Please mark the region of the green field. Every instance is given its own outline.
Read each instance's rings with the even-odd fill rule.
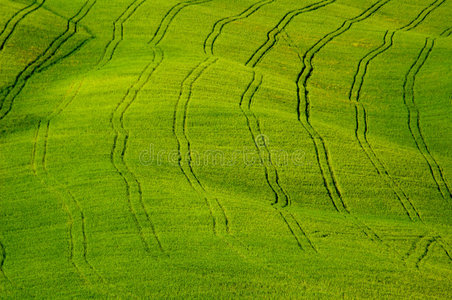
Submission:
[[[0,0],[0,298],[286,298],[379,298],[452,299],[452,0],[185,0]]]

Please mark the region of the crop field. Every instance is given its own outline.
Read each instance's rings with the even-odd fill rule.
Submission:
[[[221,298],[379,298],[452,299],[452,0],[0,0],[0,298]]]

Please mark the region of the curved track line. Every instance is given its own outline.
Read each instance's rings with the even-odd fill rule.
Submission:
[[[377,11],[392,0],[381,0],[376,2],[357,16],[353,18],[345,20],[340,27],[324,36],[319,40],[304,53],[297,56],[301,59],[302,66],[295,82],[297,87],[297,118],[300,124],[306,131],[313,142],[317,160],[326,190],[331,201],[335,209],[346,216],[350,217],[366,236],[372,240],[382,242],[381,238],[368,226],[355,217],[351,215],[342,197],[332,166],[329,154],[324,139],[311,124],[310,119],[310,105],[307,86],[310,78],[313,72],[313,66],[312,62],[318,52],[334,39],[349,30],[353,24],[363,21],[374,15]],[[301,108],[304,101],[304,106],[303,113]]]
[[[378,10],[392,0],[379,0],[356,17],[345,20],[340,27],[324,36],[306,51],[303,56],[303,66],[301,71],[298,75],[297,82],[297,86],[301,81],[303,92],[302,97],[305,105],[304,110],[304,114],[306,119],[307,125],[310,125],[310,111],[309,92],[307,88],[308,82],[312,75],[314,69],[312,64],[316,54],[330,42],[337,37],[348,31],[352,26],[352,25],[363,21],[374,15]],[[299,98],[297,111],[298,109],[299,120],[301,117],[301,98]]]
[[[123,39],[124,37],[124,25],[132,16],[144,2],[148,0],[133,0],[115,21],[113,21],[113,31],[112,38],[107,44],[105,48],[102,56],[98,64],[98,68],[101,68],[111,61],[117,48]]]
[[[430,249],[435,242],[443,251],[447,258],[451,261],[452,259],[447,249],[447,246],[443,242],[441,236],[437,235],[425,234],[417,237],[413,242],[408,252],[404,255],[403,260],[413,267],[419,269],[421,262],[426,258],[428,254]]]
[[[69,260],[77,272],[89,285],[93,286],[99,282],[104,282],[103,278],[91,264],[88,259],[87,254],[88,245],[86,233],[86,224],[84,212],[79,202],[65,185],[48,173],[46,166],[46,156],[50,126],[52,120],[62,112],[73,100],[77,95],[82,85],[82,81],[76,88],[71,88],[60,103],[48,117],[44,120],[39,120],[33,144],[32,158],[31,165],[34,174],[46,188],[60,199],[66,212],[68,219],[69,251]],[[41,158],[39,163],[37,158],[37,154]]]
[[[430,172],[439,192],[444,200],[449,201],[452,197],[452,195],[448,186],[441,168],[431,153],[425,141],[425,139],[422,133],[420,123],[420,113],[415,101],[414,85],[415,87],[416,76],[427,60],[435,44],[435,39],[427,38],[426,39],[424,46],[418,55],[416,59],[405,76],[403,87],[403,101],[408,113],[408,128],[419,152],[420,152],[428,166]]]
[[[415,28],[421,24],[426,18],[426,17],[444,3],[447,0],[436,0],[422,10],[412,21],[396,30],[396,31],[400,31],[404,30],[405,31],[409,31]]]
[[[255,147],[260,159],[261,164],[264,170],[266,182],[274,195],[275,199],[272,205],[287,226],[290,233],[294,238],[298,246],[301,250],[305,250],[309,249],[316,250],[302,228],[300,224],[291,213],[287,213],[283,208],[284,208],[290,205],[290,197],[280,184],[278,172],[272,161],[271,154],[264,140],[261,146],[257,138],[263,134],[258,119],[252,110],[252,102],[255,95],[258,91],[262,83],[263,76],[253,71],[253,76],[251,81],[247,86],[240,99],[239,107],[247,122],[248,131],[249,131]],[[277,206],[280,202],[284,202]]]
[[[322,0],[322,1],[311,4],[299,9],[292,10],[285,14],[275,27],[270,30],[267,34],[267,39],[250,57],[245,64],[246,66],[255,67],[263,58],[274,46],[276,44],[278,35],[284,30],[295,17],[303,13],[313,11],[331,4],[337,0]]]
[[[365,107],[360,101],[360,95],[367,74],[367,70],[370,62],[388,50],[393,46],[395,33],[403,30],[408,31],[414,29],[424,21],[426,17],[445,2],[438,0],[432,3],[420,11],[415,18],[405,25],[393,31],[386,31],[383,39],[383,43],[372,50],[360,59],[352,83],[349,93],[349,98],[355,105],[355,124],[356,122],[355,136],[362,150],[363,150],[377,172],[392,189],[396,197],[401,204],[408,217],[412,220],[418,220],[422,221],[421,216],[407,195],[399,185],[389,173],[381,159],[377,156],[367,138],[367,132],[368,128],[367,121],[367,115]]]
[[[48,62],[48,63],[43,65],[39,68],[36,70],[35,74],[38,74],[47,70],[53,66],[61,62],[71,56],[76,54],[79,51],[89,42],[95,38],[94,36],[91,36],[85,39],[76,46],[68,51],[68,52],[53,60]]]
[[[115,170],[123,180],[126,190],[128,209],[130,213],[146,252],[150,252],[150,243],[144,231],[150,228],[152,236],[161,252],[164,252],[164,249],[148,213],[143,201],[141,184],[136,176],[127,165],[124,159],[125,154],[129,137],[129,133],[124,127],[123,119],[125,113],[137,96],[138,92],[146,85],[155,70],[161,63],[164,57],[164,53],[158,46],[164,37],[169,26],[180,11],[187,6],[208,2],[213,0],[205,0],[201,1],[190,0],[175,5],[167,12],[160,22],[160,24],[149,42],[155,60],[157,58],[157,64],[154,62],[149,63],[143,70],[136,81],[127,91],[125,95],[116,106],[110,117],[110,123],[115,135],[113,139],[113,143],[110,155],[110,160]],[[116,27],[114,27],[113,37],[113,41],[117,40],[116,35]],[[127,9],[118,19],[124,18],[127,14]],[[114,42],[107,44],[105,49],[111,48]],[[106,56],[107,51],[106,49],[102,57]],[[137,213],[137,208],[140,208],[141,213]],[[130,9],[129,12],[134,12],[134,9]],[[145,228],[144,224],[148,224]]]
[[[348,96],[350,100],[355,101],[359,101],[361,92],[370,62],[374,59],[379,55],[387,50],[392,47],[393,43],[394,32],[386,31],[383,37],[383,43],[372,50],[368,53],[362,58],[360,60],[358,64]]]
[[[264,142],[262,152],[256,140],[258,133],[262,134],[258,120],[251,109],[252,99],[262,83],[262,75],[256,76],[256,72],[253,70],[253,78],[242,95],[239,105],[247,120],[247,125],[260,157],[261,162],[264,168],[265,176],[267,184],[270,188],[275,196],[275,200],[273,204],[278,204],[280,199],[283,199],[282,209],[290,205],[290,197],[282,187],[279,182],[279,176],[277,170],[273,164],[271,158],[271,154]],[[326,0],[311,4],[300,9],[289,11],[267,35],[267,41],[255,51],[245,65],[249,65],[254,69],[264,56],[275,46],[279,35],[296,16],[302,13],[316,10],[335,2],[335,0]],[[308,240],[307,244],[312,246],[312,244],[302,229],[298,221],[293,216],[289,219],[284,215],[287,213],[275,205],[274,208],[278,211],[284,222],[288,227],[291,234],[295,239],[300,249],[303,249],[300,240]],[[250,94],[247,98],[248,102],[247,109],[245,112],[242,105],[246,94]],[[294,220],[297,226],[293,225],[287,220]],[[294,233],[296,228],[300,229],[301,234]],[[304,247],[313,249],[316,251],[315,247]],[[252,118],[254,122],[250,122]]]
[[[218,60],[211,56],[200,63],[193,69],[189,72],[182,82],[179,96],[174,108],[173,121],[173,135],[175,136],[178,146],[178,166],[190,185],[207,204],[212,220],[213,232],[217,235],[224,235],[229,233],[229,221],[226,213],[223,207],[217,198],[211,197],[199,179],[192,166],[192,158],[191,143],[188,136],[187,129],[188,108],[190,103],[193,87],[202,74]]]
[[[226,17],[217,21],[213,26],[211,31],[208,35],[204,42],[203,47],[205,54],[214,55],[214,46],[216,41],[221,34],[224,27],[229,24],[236,21],[247,18],[258,11],[264,6],[277,0],[260,0],[253,4],[249,7],[237,15]]]
[[[394,45],[393,41],[395,33],[402,30],[409,31],[415,28],[419,25],[425,20],[427,16],[440,6],[446,0],[437,0],[432,3],[426,7],[412,20],[407,24],[393,31],[386,31],[384,38],[384,44],[372,50],[363,57],[360,61],[357,68],[357,72],[355,73],[351,88],[349,94],[349,99],[356,99],[358,102],[360,98],[360,93],[366,77],[367,73],[367,69],[371,61],[388,50]]]
[[[180,140],[187,142],[188,158],[187,164],[189,168],[185,170],[182,164],[181,147],[181,142],[176,135],[176,131],[179,99],[175,107],[173,119],[173,133],[178,141],[178,150],[180,154],[178,162],[179,167],[187,180],[191,186],[205,201],[212,219],[213,230],[214,234],[221,233],[230,233],[229,220],[225,209],[219,200],[216,198],[212,202],[210,194],[209,196],[194,172],[191,166],[191,153],[189,141],[185,131],[183,132],[184,138]],[[208,34],[203,43],[204,51],[209,57],[193,69],[182,82],[180,98],[184,87],[184,82],[188,80],[190,76],[195,76],[194,81],[199,80],[204,71],[203,68],[210,63],[212,64],[216,62],[213,56],[213,50],[215,42],[221,33],[224,26],[238,20],[246,18],[252,15],[265,5],[275,1],[276,0],[261,0],[252,5],[241,13],[237,15],[224,18],[217,21],[213,26],[212,31]],[[186,117],[188,106],[189,97],[188,95],[187,106],[184,106],[184,130],[186,130]],[[238,244],[233,240],[226,240],[229,246],[236,250],[233,246]],[[153,38],[159,35],[156,33]],[[242,245],[238,248],[244,248]],[[218,227],[222,227],[219,231]],[[211,50],[208,53],[207,49]],[[199,73],[198,76],[194,74]],[[191,94],[191,86],[190,91]]]
[[[257,138],[263,134],[261,130],[259,120],[253,112],[252,109],[252,100],[262,84],[263,76],[253,71],[253,76],[252,80],[242,95],[240,101],[239,106],[242,113],[246,118],[249,131],[255,147],[259,155],[261,164],[264,167],[266,180],[268,185],[274,194],[275,199],[272,205],[282,202],[282,207],[286,207],[290,204],[289,197],[279,183],[279,177],[278,172],[272,161],[270,152],[264,140],[261,146]]]
[[[297,110],[298,120],[301,125],[308,133],[314,145],[318,164],[320,168],[326,189],[335,209],[342,212],[350,213],[341,195],[329,156],[325,141],[312,125],[310,121],[310,104],[307,85],[310,78],[313,72],[313,67],[312,62],[318,52],[335,38],[349,30],[353,24],[363,21],[375,14],[378,10],[391,0],[381,0],[376,2],[357,16],[347,20],[337,29],[325,35],[306,51],[302,56],[302,67],[296,79],[297,91]],[[303,112],[300,110],[303,102],[305,103]]]
[[[171,8],[165,15],[162,19],[156,31],[148,43],[155,46],[159,44],[164,37],[170,25],[174,19],[179,13],[183,9],[189,6],[201,4],[213,1],[211,0],[190,0],[178,3]]]
[[[403,260],[417,269],[419,269],[420,264],[427,256],[430,248],[436,241],[441,246],[437,240],[441,237],[436,236],[426,235],[419,235],[413,242],[410,248],[403,258]]]
[[[358,65],[349,94],[349,100],[353,102],[355,107],[355,137],[360,147],[364,152],[378,174],[393,191],[407,216],[412,220],[422,220],[419,213],[404,191],[392,177],[388,171],[384,164],[376,154],[373,149],[367,138],[368,126],[366,107],[359,101],[364,79],[367,73],[367,69],[370,61],[391,47],[393,43],[394,32],[390,33],[387,30],[383,38],[383,43],[368,53],[359,61]]]
[[[1,253],[0,260],[0,272],[5,279],[10,283],[11,283],[11,281],[4,271],[3,267],[7,257],[6,250],[3,244],[0,239],[0,249]]]
[[[452,33],[452,27],[450,27],[446,29],[439,35],[442,37],[449,37]]]
[[[424,250],[422,254],[417,258],[415,266],[418,270],[419,268],[419,266],[422,261],[428,254],[429,250],[433,244],[435,241],[436,243],[436,237],[431,237],[424,246]]]
[[[143,201],[142,190],[141,184],[134,173],[131,171],[124,158],[126,153],[128,140],[130,135],[128,130],[124,126],[124,115],[133,103],[142,89],[149,81],[153,73],[160,65],[163,59],[163,52],[159,51],[151,62],[147,64],[137,79],[128,89],[126,93],[116,106],[110,118],[110,124],[115,134],[112,149],[110,155],[111,162],[123,180],[126,187],[126,191],[129,210],[132,216],[146,251],[150,253],[150,244],[148,236],[152,235],[160,251],[164,252],[162,244],[158,236],[154,225]],[[150,233],[146,232],[149,227]]]
[[[77,33],[77,28],[78,24],[90,11],[97,1],[98,0],[87,0],[75,15],[70,18],[67,22],[67,26],[66,30],[50,43],[50,45],[37,57],[24,68],[17,76],[13,84],[6,88],[2,102],[0,105],[0,121],[4,119],[11,111],[16,98],[21,92],[30,78],[44,65],[50,61],[61,47],[73,36]]]
[[[3,50],[6,43],[12,35],[14,31],[21,21],[25,19],[28,15],[34,12],[40,8],[44,4],[46,0],[38,0],[16,12],[6,23],[4,27],[0,33],[0,51]]]

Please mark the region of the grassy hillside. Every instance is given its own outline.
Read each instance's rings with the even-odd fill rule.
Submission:
[[[440,0],[119,0],[115,1],[97,0],[0,0],[0,298],[146,297],[161,298],[445,298],[452,298],[452,194],[452,97],[452,1]]]

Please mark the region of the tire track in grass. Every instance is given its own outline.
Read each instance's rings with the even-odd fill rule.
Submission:
[[[264,136],[258,119],[252,110],[252,102],[255,95],[258,91],[262,83],[263,76],[253,71],[253,76],[251,81],[247,86],[241,97],[239,104],[239,108],[246,119],[248,130],[252,139],[257,152],[259,156],[260,162],[264,170],[266,182],[275,197],[272,206],[288,228],[289,233],[293,236],[300,250],[312,250],[317,251],[310,240],[305,233],[300,224],[293,215],[284,209],[290,205],[290,198],[288,194],[281,185],[278,172],[272,160],[271,153],[265,141],[260,141],[259,138]]]
[[[150,252],[152,241],[149,241],[149,235],[160,251],[164,253],[164,249],[143,200],[143,195],[141,183],[125,161],[125,156],[130,135],[129,131],[124,127],[124,115],[136,99],[144,86],[149,82],[154,72],[160,65],[164,57],[162,51],[157,51],[152,61],[146,65],[134,83],[130,86],[121,100],[116,106],[110,117],[110,123],[115,135],[110,155],[111,162],[114,167],[121,177],[126,187],[126,191],[128,207],[146,252]]]
[[[314,11],[318,9],[329,5],[335,2],[337,0],[325,0],[311,4],[299,9],[292,10],[285,14],[276,26],[267,33],[267,40],[257,49],[253,53],[244,65],[254,68],[263,58],[276,44],[278,35],[284,30],[295,17],[303,13]]]
[[[178,162],[179,167],[190,185],[206,203],[212,222],[212,229],[214,234],[232,238],[233,239],[225,239],[229,246],[243,256],[246,248],[240,241],[235,239],[230,233],[230,227],[229,220],[225,208],[219,200],[220,199],[210,196],[198,178],[191,165],[192,160],[191,153],[191,145],[188,138],[186,124],[187,124],[188,106],[191,95],[192,86],[202,75],[206,69],[217,61],[214,57],[213,50],[214,44],[225,26],[237,20],[247,18],[259,10],[263,6],[275,1],[262,0],[257,2],[239,14],[218,20],[213,26],[212,30],[207,36],[203,44],[203,48],[208,57],[193,69],[190,72],[184,79],[181,85],[181,90],[178,101],[175,106],[173,120],[173,133],[177,141],[179,157]],[[182,151],[186,151],[186,161],[182,162]],[[157,32],[150,41],[159,40]],[[184,106],[182,120],[180,120],[181,109],[180,105]],[[173,8],[166,14],[165,18],[171,15]],[[192,80],[192,84],[184,84]],[[185,91],[188,85],[188,95]],[[180,103],[181,97],[183,100],[181,105]],[[183,166],[187,164],[188,169]],[[182,145],[186,145],[184,150]],[[161,24],[166,23],[162,20]],[[186,105],[182,105],[185,101]],[[164,28],[160,25],[159,28]],[[179,136],[176,132],[179,131]]]
[[[98,68],[102,68],[110,61],[111,61],[117,48],[123,39],[124,37],[124,25],[132,16],[144,2],[148,0],[133,0],[127,7],[113,23],[113,29],[112,38],[106,45],[101,59],[98,64]]]
[[[303,85],[298,89],[303,91],[298,100],[298,106],[297,111],[299,120],[303,120],[306,119],[305,126],[312,127],[310,120],[310,111],[309,92],[307,86],[313,72],[313,62],[315,55],[329,43],[339,36],[351,29],[352,25],[366,20],[378,12],[378,10],[392,0],[379,0],[360,14],[358,16],[345,20],[340,27],[324,36],[306,51],[302,57],[303,59],[303,66],[297,78],[297,86]],[[301,105],[304,102],[304,115],[302,118]]]
[[[11,284],[12,283],[11,281],[4,271],[3,267],[7,257],[6,250],[3,244],[0,239],[0,249],[1,253],[0,262],[0,272],[6,281]]]
[[[114,133],[113,144],[110,153],[110,160],[114,168],[125,184],[128,209],[131,215],[141,241],[142,241],[145,251],[149,253],[151,243],[145,234],[149,231],[160,251],[165,252],[162,244],[157,234],[155,227],[145,206],[143,200],[143,193],[141,184],[136,176],[127,165],[124,159],[129,138],[129,133],[124,127],[123,119],[127,110],[134,101],[140,91],[149,81],[154,71],[162,62],[164,58],[164,53],[158,46],[165,36],[169,26],[179,12],[184,8],[193,5],[211,1],[213,0],[207,0],[203,1],[187,1],[176,5],[167,12],[160,22],[160,24],[149,43],[154,58],[152,62],[147,65],[139,75],[137,79],[129,88],[124,96],[116,106],[110,117],[110,123]],[[113,39],[106,46],[102,57],[97,66],[99,68],[102,61],[108,60],[107,49],[112,48],[116,39],[116,26],[114,26]],[[126,10],[122,18],[128,15],[127,11],[134,12],[133,4]],[[118,40],[122,40],[122,36]]]
[[[411,247],[407,252],[402,259],[404,261],[409,265],[419,270],[420,263],[428,256],[429,250],[433,245],[435,243],[443,250],[450,262],[452,259],[447,249],[447,245],[443,242],[441,236],[436,234],[431,234],[425,233],[427,234],[420,235],[413,241]]]
[[[262,83],[262,75],[258,75],[254,69],[262,60],[265,55],[276,45],[277,38],[294,18],[300,14],[316,10],[324,7],[335,2],[335,0],[324,0],[306,6],[302,8],[289,11],[279,21],[276,26],[271,29],[267,34],[267,38],[266,42],[256,49],[245,64],[253,69],[253,79],[242,95],[239,105],[247,120],[247,124],[253,140],[259,154],[264,171],[267,184],[273,192],[275,199],[273,203],[273,207],[281,217],[287,226],[290,233],[295,239],[300,249],[311,249],[317,251],[294,216],[290,214],[292,218],[288,218],[288,212],[283,209],[290,205],[290,198],[288,194],[282,187],[280,183],[278,171],[271,161],[271,154],[264,142],[264,147],[258,147],[256,139],[258,136],[263,134],[260,128],[259,122],[257,118],[251,110],[252,99]],[[248,99],[248,108],[246,111],[242,106],[244,98],[247,93],[251,93]],[[283,199],[284,203],[280,204],[281,208],[276,205],[280,202],[280,199]],[[250,122],[252,118],[254,122]]]
[[[442,37],[449,37],[452,33],[452,27],[450,27],[446,29],[439,35]]]
[[[377,56],[386,51],[393,45],[394,31],[390,33],[387,29],[383,37],[383,43],[375,48],[369,52],[362,58],[360,60],[358,64],[348,96],[351,101],[358,102],[360,99],[361,93],[365,78],[367,74],[368,67],[371,61],[377,57]]]
[[[426,234],[423,234],[416,236],[413,240],[411,245],[409,249],[405,254],[402,259],[402,260],[406,261],[415,251],[417,247],[417,246],[420,242],[420,241],[426,237]]]
[[[349,98],[354,99],[359,102],[360,98],[360,94],[367,74],[367,70],[370,63],[376,58],[391,48],[394,44],[393,40],[396,33],[400,31],[409,31],[415,28],[421,24],[426,18],[430,14],[445,2],[445,0],[436,0],[423,9],[418,13],[415,18],[405,25],[395,30],[391,31],[386,31],[384,38],[384,46],[380,46],[372,50],[363,57],[360,61],[358,65],[357,70],[352,83],[352,86],[349,93]],[[442,35],[445,33],[443,31]]]
[[[361,92],[366,77],[369,64],[376,58],[388,50],[393,46],[395,33],[399,31],[408,31],[413,29],[420,25],[427,17],[432,12],[445,2],[438,0],[433,2],[424,8],[409,22],[405,25],[393,31],[386,31],[383,38],[383,43],[369,52],[359,61],[348,96],[355,106],[355,136],[362,150],[363,150],[377,172],[383,179],[388,186],[390,186],[406,214],[412,220],[417,220],[422,221],[420,214],[407,195],[390,174],[382,161],[376,154],[368,140],[367,136],[368,128],[366,107],[360,101]]]
[[[192,95],[193,88],[195,84],[207,69],[219,60],[210,56],[204,60],[188,73],[182,82],[178,99],[174,107],[173,120],[173,125],[172,130],[177,142],[178,156],[178,166],[186,179],[192,188],[205,202],[209,210],[209,213],[212,220],[212,229],[214,234],[222,236],[229,234],[230,230],[229,225],[229,220],[223,206],[216,197],[212,197],[205,188],[194,171],[192,164],[193,159],[192,157],[191,144],[187,130],[188,109]]]
[[[396,30],[397,31],[409,31],[416,28],[418,26],[435,10],[444,3],[445,3],[446,0],[436,0],[422,10],[413,20],[404,26]]]
[[[242,95],[239,104],[240,109],[247,121],[248,131],[249,131],[255,147],[259,155],[260,161],[264,168],[265,172],[265,176],[267,184],[273,192],[275,199],[272,205],[280,204],[282,207],[286,207],[290,205],[288,194],[284,190],[279,183],[279,177],[278,172],[273,163],[270,151],[267,146],[265,140],[259,140],[259,138],[264,136],[260,127],[260,124],[258,119],[252,110],[252,102],[255,95],[258,91],[263,81],[263,76],[253,71],[253,78]]]
[[[391,0],[379,0],[374,3],[357,16],[346,20],[335,30],[325,35],[315,43],[306,51],[302,54],[297,55],[301,58],[301,69],[296,79],[297,93],[297,117],[298,121],[302,127],[308,134],[313,143],[317,160],[325,188],[335,210],[347,217],[351,217],[354,222],[367,237],[375,241],[382,242],[381,238],[368,226],[352,215],[343,199],[332,165],[330,156],[324,139],[310,122],[310,105],[308,83],[314,70],[313,63],[316,54],[337,37],[346,32],[351,28],[353,24],[366,20],[375,14]]]
[[[405,76],[403,87],[403,101],[408,113],[408,128],[418,150],[427,164],[431,175],[437,187],[438,191],[445,201],[449,202],[452,197],[452,195],[448,186],[441,168],[434,157],[432,155],[425,141],[425,139],[422,133],[420,122],[420,113],[415,100],[414,88],[417,75],[429,57],[435,44],[435,39],[430,38],[426,38],[424,46],[419,53],[415,61],[411,66]]]
[[[233,22],[247,18],[258,11],[263,7],[275,1],[276,0],[261,0],[256,2],[246,9],[240,13],[236,15],[223,18],[215,22],[210,33],[208,35],[204,42],[203,47],[205,54],[214,55],[214,46],[216,41],[221,34],[224,27],[229,24]]]
[[[190,1],[185,1],[177,3],[177,4],[170,8],[162,19],[155,33],[149,41],[148,43],[152,45],[158,45],[164,37],[170,25],[174,19],[179,13],[183,9],[190,6],[195,5],[211,2],[213,0],[188,0]]]
[[[30,78],[44,65],[49,62],[50,62],[60,48],[72,37],[77,33],[77,27],[79,22],[84,19],[98,0],[87,0],[75,15],[68,19],[66,30],[50,43],[50,45],[18,74],[13,84],[6,88],[6,91],[0,105],[0,121],[4,119],[11,111],[15,100],[21,92]]]
[[[221,33],[224,26],[237,20],[247,18],[259,10],[263,6],[274,1],[258,1],[250,7],[237,15],[221,19],[214,24],[213,28],[204,41],[203,46],[205,52],[209,57],[192,70],[185,79],[197,72],[200,72],[199,77],[194,80],[197,81],[204,71],[203,68],[206,64],[215,63],[213,50],[215,42]],[[212,201],[209,201],[210,197],[205,190],[203,186],[196,176],[194,176],[197,188],[193,185],[188,176],[188,172],[183,169],[181,161],[183,156],[180,154],[179,167],[193,189],[197,190],[200,195],[204,198],[209,209],[212,220],[214,234],[218,232],[217,225],[218,214],[225,219],[220,223],[225,223],[225,228],[222,232],[230,233],[228,217],[224,208],[217,198],[214,199],[219,208],[219,213],[215,212],[215,205],[211,205]],[[300,225],[291,214],[292,218],[288,220],[284,215],[282,211],[277,210],[291,233],[295,238],[299,247],[302,248],[303,240],[298,238],[295,232],[300,231],[302,236],[304,236],[308,239]],[[226,241],[230,247],[239,253],[243,257],[245,257],[244,252],[245,247],[239,240],[230,240],[226,238]],[[281,192],[285,195],[286,203],[289,203],[290,199],[285,191],[279,186]],[[266,172],[267,184],[273,189],[272,185],[269,183],[269,179],[267,169],[264,168]],[[279,185],[279,178],[277,172],[275,182]],[[177,103],[176,105],[174,121],[176,120],[177,108]],[[243,101],[243,96],[248,91],[245,91],[242,97],[239,107]],[[181,147],[178,141],[178,151],[181,152]],[[189,161],[191,164],[191,155],[188,155]],[[297,226],[291,225],[289,223],[293,223],[295,221]],[[309,244],[316,251],[309,240]],[[273,190],[276,196],[279,199],[275,190]],[[234,236],[225,235],[224,237],[232,237]],[[271,153],[267,152],[269,156]]]
[[[6,43],[12,35],[14,31],[19,24],[23,20],[30,14],[34,12],[40,8],[44,4],[46,0],[39,0],[34,2],[29,5],[21,9],[15,13],[13,15],[6,23],[4,27],[0,33],[0,52],[3,50]]]
[[[355,116],[355,137],[360,147],[378,174],[391,189],[409,219],[413,221],[416,220],[422,221],[419,213],[404,191],[390,174],[384,164],[376,154],[373,149],[367,138],[368,128],[368,120],[366,108],[359,100],[364,80],[370,61],[391,47],[393,43],[394,32],[385,31],[386,32],[383,38],[383,43],[364,56],[359,62],[348,97],[350,101],[354,104]]]
[[[49,134],[52,120],[56,117],[73,101],[80,91],[83,82],[79,82],[78,86],[73,85],[56,108],[44,119],[39,120],[33,141],[33,145],[31,165],[34,175],[38,178],[42,185],[58,198],[61,202],[68,219],[68,237],[69,261],[79,275],[89,286],[93,287],[98,283],[105,283],[104,279],[92,265],[88,259],[88,242],[86,232],[86,223],[85,214],[79,202],[66,186],[55,178],[47,171],[46,160]]]
[[[189,72],[181,84],[181,88],[179,96],[174,109],[172,131],[178,145],[178,166],[190,185],[206,203],[212,222],[212,229],[214,233],[222,235],[229,234],[229,220],[223,206],[219,200],[209,195],[195,173],[192,167],[191,146],[187,133],[187,123],[188,107],[194,83],[210,65],[217,61],[213,59],[206,59]],[[153,49],[159,49],[158,46],[165,36],[169,27],[172,22],[182,9],[191,6],[210,2],[213,0],[192,0],[178,3],[169,9],[161,20],[157,29],[149,41],[149,43]],[[185,161],[186,165],[182,165],[182,151],[185,151]]]
[[[442,247],[438,241],[439,236],[424,235],[420,235],[419,237],[414,240],[412,245],[409,250],[405,255],[403,259],[407,264],[412,266],[417,269],[419,269],[420,264],[427,256],[431,247],[436,243],[441,247]]]
[[[12,287],[21,291],[26,295],[31,298],[36,298],[36,295],[32,295],[29,291],[26,291],[23,287],[19,286],[8,277],[4,270],[4,265],[7,258],[6,248],[5,247],[3,243],[0,238],[0,279],[2,276],[4,280]]]
[[[47,70],[53,66],[61,62],[71,56],[76,54],[79,51],[90,41],[94,39],[94,36],[90,36],[82,41],[80,43],[65,54],[53,60],[42,66],[38,69],[37,70],[35,74],[38,74]]]
[[[137,230],[146,252],[150,252],[150,243],[144,233],[149,228],[156,243],[160,251],[164,252],[163,246],[157,234],[155,227],[143,202],[143,193],[141,184],[136,176],[130,169],[125,162],[124,158],[129,138],[129,133],[124,127],[123,119],[127,110],[134,101],[140,91],[149,81],[154,71],[162,62],[164,58],[164,53],[158,46],[163,39],[170,24],[182,9],[191,5],[212,1],[213,0],[206,0],[202,1],[188,1],[177,4],[170,9],[161,20],[160,24],[149,42],[154,57],[152,62],[146,66],[115,108],[110,118],[110,123],[115,135],[113,140],[113,144],[110,155],[110,160],[116,171],[122,179],[126,187],[126,192],[129,212],[130,212]],[[137,213],[137,208],[140,208],[141,213]],[[102,56],[106,57],[107,49]],[[107,43],[106,49],[111,48]],[[144,224],[149,225],[144,228]],[[114,28],[114,37],[116,32]],[[111,41],[110,45],[115,43]]]
[[[429,251],[433,244],[434,243],[436,242],[436,237],[432,237],[426,241],[425,245],[423,245],[424,249],[424,250],[421,255],[417,258],[415,265],[416,268],[419,269],[419,266],[423,259],[427,256]]]

